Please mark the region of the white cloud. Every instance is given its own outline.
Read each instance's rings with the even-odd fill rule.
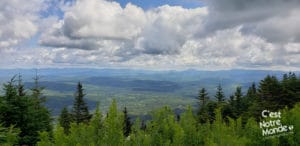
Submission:
[[[206,8],[189,9],[185,9],[181,7],[172,7],[167,5],[146,11],[145,11],[138,7],[129,3],[123,9],[118,3],[101,0],[81,0],[65,9],[64,19],[53,24],[42,36],[40,42],[43,45],[53,47],[59,47],[74,48],[86,50],[99,50],[106,51],[103,42],[112,42],[111,45],[118,46],[114,54],[124,59],[120,60],[127,60],[142,54],[149,54],[153,55],[164,54],[177,54],[182,46],[186,41],[194,36],[196,31],[202,28],[203,18],[208,14]]]
[[[289,43],[284,46],[284,47],[287,53],[294,54],[300,54],[300,43]]]
[[[193,38],[197,31],[203,28],[203,17],[205,17],[207,13],[206,8],[189,9],[185,9],[181,7],[172,7],[167,5],[157,8],[158,9],[153,9],[147,12],[148,23],[147,24],[137,40],[135,44],[135,48],[142,50],[143,53],[156,55],[159,54],[178,54],[183,44],[189,39]]]
[[[255,29],[253,30],[256,34],[265,38],[269,41],[274,42],[284,43],[293,42],[300,42],[300,30],[298,29],[300,22],[300,16],[299,18],[300,10],[298,9],[294,10],[290,10],[288,14],[275,16],[273,17],[257,23]]]
[[[39,17],[41,10],[47,9],[50,1],[31,0],[30,4],[14,0],[10,1],[0,1],[0,12],[0,47],[7,48],[1,51],[0,57],[4,59],[0,66],[19,66],[34,65],[47,67],[54,66],[121,67],[159,69],[183,69],[187,68],[210,69],[220,69],[241,68],[282,69],[293,68],[300,69],[299,60],[300,56],[300,32],[297,27],[300,22],[299,11],[300,2],[293,0],[286,2],[282,0],[267,1],[259,0],[254,1],[242,0],[209,0],[206,7],[191,9],[166,5],[146,10],[129,3],[123,8],[117,2],[101,0],[78,0],[73,3],[56,2],[65,15],[61,16],[48,16],[44,18]],[[37,33],[41,34],[38,42],[44,47],[37,46],[28,48],[22,46],[14,47]]]
[[[300,0],[271,0],[273,1],[259,0],[252,1],[250,0],[203,0],[207,3],[209,11],[209,15],[206,20],[206,31],[199,33],[205,35],[211,33],[215,31],[220,30],[231,28],[239,26],[243,26],[243,32],[255,34],[266,39],[267,41],[284,43],[293,42],[300,42],[300,32],[297,28],[300,21],[299,14]]]
[[[29,0],[25,1],[19,0],[1,0],[0,3],[0,46],[1,48],[5,48],[13,46],[18,44],[24,40],[29,38],[33,36],[38,31],[38,27],[37,22],[39,18],[38,17],[38,13],[43,7],[43,1],[37,0]]]
[[[91,38],[126,39],[130,39],[136,36],[141,32],[142,28],[146,22],[144,13],[142,9],[136,6],[129,3],[124,9],[116,2],[111,2],[100,0],[77,0],[76,4],[66,9],[64,17],[64,21],[63,30],[65,35],[72,38],[83,38],[81,37]]]
[[[283,3],[279,0],[273,3],[268,3],[261,1],[252,2],[242,1],[238,3],[232,0],[226,0],[226,4],[217,0],[209,1],[208,7],[204,7],[195,9],[188,9],[167,5],[145,11],[134,5],[128,4],[123,8],[116,2],[89,0],[81,0],[65,9],[65,14],[64,19],[54,24],[42,37],[41,43],[48,46],[80,49],[82,59],[78,59],[77,62],[89,64],[100,65],[97,58],[102,58],[102,62],[114,66],[140,67],[145,68],[186,68],[215,69],[238,68],[269,68],[289,65],[294,67],[298,66],[289,58],[297,58],[290,55],[293,51],[298,51],[296,45],[284,45],[296,39],[298,32],[288,28],[295,28],[297,23],[289,23],[299,19],[295,17],[299,11],[294,9],[297,2]],[[78,50],[74,50],[73,52],[61,58],[56,58],[61,62],[76,62],[72,58]],[[287,39],[278,38],[282,43],[273,43],[276,32]],[[280,9],[282,4],[290,9]],[[89,53],[83,53],[86,49]],[[273,8],[269,8],[272,4]]]

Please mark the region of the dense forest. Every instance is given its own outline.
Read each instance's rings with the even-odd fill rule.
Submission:
[[[139,118],[131,119],[128,115],[129,109],[118,110],[116,100],[112,101],[108,113],[101,112],[101,107],[97,106],[95,112],[91,113],[84,99],[85,95],[82,84],[79,82],[75,91],[73,105],[70,109],[66,107],[62,109],[58,119],[53,119],[49,110],[43,105],[46,99],[43,95],[43,87],[39,87],[38,76],[34,80],[35,86],[29,90],[24,88],[22,81],[21,76],[15,76],[7,83],[3,85],[4,95],[0,97],[0,145],[36,145],[40,146],[63,145],[74,146],[97,145],[109,145],[113,146],[124,145],[185,145],[189,146],[208,145],[215,145],[236,146],[251,145],[255,146],[266,145],[300,145],[300,78],[293,73],[284,74],[280,79],[274,76],[268,75],[257,84],[253,83],[244,93],[242,88],[238,86],[235,91],[230,97],[226,97],[222,89],[222,84],[217,85],[217,90],[214,97],[209,97],[206,88],[199,88],[198,104],[197,109],[187,106],[185,111],[180,114],[175,113],[170,107],[166,106],[151,112],[151,120],[143,120]]]

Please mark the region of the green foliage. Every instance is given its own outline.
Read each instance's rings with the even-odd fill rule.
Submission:
[[[197,132],[198,126],[197,122],[193,114],[191,106],[188,106],[186,111],[181,115],[180,122],[179,121],[181,128],[182,126],[183,132],[184,130],[183,144],[191,146],[196,146],[205,144],[204,143],[204,137],[203,133]],[[204,130],[204,128],[199,128],[202,130]]]
[[[19,76],[19,80],[18,85],[15,85],[15,78],[13,77],[9,83],[5,84],[4,83],[4,87],[5,95],[0,98],[0,122],[2,122],[4,127],[9,127],[12,125],[17,128],[20,129],[18,142],[20,145],[25,144],[31,145],[35,144],[38,140],[38,131],[47,131],[51,134],[52,127],[51,123],[52,119],[51,119],[49,110],[43,105],[45,99],[42,95],[42,88],[38,87],[38,82],[36,79],[36,86],[31,94],[26,94],[24,91],[23,85]]]
[[[215,97],[217,100],[219,104],[225,101],[225,96],[222,90],[221,84],[220,83],[217,87],[217,91],[216,92]]]
[[[72,115],[73,120],[78,124],[84,122],[84,123],[88,123],[91,118],[91,115],[89,113],[88,107],[83,99],[85,95],[83,92],[83,88],[81,83],[79,81],[77,85],[77,90],[75,94],[75,98],[73,106]]]
[[[262,101],[262,106],[267,109],[274,110],[285,107],[279,102],[281,100],[282,90],[280,83],[276,77],[274,76],[270,76],[268,75],[265,79],[261,81],[259,86],[258,93],[260,97],[261,97],[263,102]]]
[[[151,143],[154,145],[171,145],[176,139],[181,138],[182,138],[182,133],[181,135],[182,130],[178,123],[176,122],[175,117],[172,111],[169,107],[165,107],[161,109],[160,109],[153,113],[152,118],[153,116],[153,120],[151,122],[150,120],[149,127],[147,124],[147,128],[146,131],[150,134],[152,138]]]
[[[2,124],[0,124],[0,145],[7,146],[13,145],[17,144],[18,140],[18,134],[20,133],[19,129],[16,129],[12,126],[11,126],[7,128],[2,126]]]
[[[65,134],[68,134],[69,133],[70,125],[71,121],[72,123],[72,115],[69,113],[67,108],[65,107],[64,107],[61,112],[59,119],[58,118],[59,124],[62,128],[63,127]]]
[[[131,128],[132,124],[130,120],[130,117],[128,115],[127,109],[125,106],[123,111],[124,117],[123,128],[123,132],[125,137],[129,136],[130,132],[131,132]]]
[[[89,145],[92,146],[125,146],[123,145],[138,146],[170,146],[199,146],[204,145],[245,146],[268,145],[300,145],[300,114],[299,91],[299,79],[293,73],[283,75],[282,81],[273,76],[268,76],[260,82],[257,90],[254,83],[248,90],[244,97],[241,87],[237,87],[235,93],[231,96],[229,101],[226,101],[224,94],[220,85],[216,94],[217,101],[208,100],[208,95],[203,87],[199,94],[199,108],[195,117],[190,106],[180,115],[174,114],[170,107],[166,106],[152,112],[150,121],[142,122],[138,117],[132,126],[126,107],[123,112],[118,112],[116,100],[113,100],[107,113],[103,115],[98,106],[92,117],[89,113],[88,108],[83,100],[84,95],[81,83],[78,83],[72,114],[72,119],[66,107],[62,110],[58,124],[52,134],[49,112],[42,104],[44,99],[41,93],[42,88],[38,87],[38,81],[32,90],[32,94],[27,94],[20,80],[16,86],[14,83],[14,78],[4,86],[5,95],[0,98],[0,122],[4,123],[0,127],[0,144],[5,145],[24,144],[33,145],[39,140],[37,145],[42,146],[62,145],[71,146]],[[267,138],[262,135],[262,130],[259,126],[259,121],[261,121],[261,111],[265,109],[276,111],[280,110],[282,114],[281,120],[282,124],[288,125],[292,125],[294,129],[283,135]]]
[[[212,101],[211,101],[207,104],[207,107],[208,119],[211,124],[215,119],[215,110],[218,106],[218,104],[216,102]]]
[[[199,99],[199,105],[201,106],[205,106],[207,103],[209,99],[208,93],[207,92],[205,88],[202,88],[199,92],[198,101]]]
[[[131,133],[129,137],[130,138],[126,138],[126,143],[124,144],[128,145],[141,146],[145,146],[143,145],[147,146],[151,144],[151,137],[148,133],[147,135],[146,132],[142,129],[141,128],[141,124],[142,126],[141,120],[138,118],[137,118],[132,127]]]
[[[208,107],[206,106],[208,102],[209,98],[208,94],[205,89],[206,88],[202,88],[199,92],[198,101],[198,111],[197,109],[198,118],[197,118],[200,123],[206,123],[209,119],[210,116],[208,112],[208,108],[207,110]]]
[[[122,145],[124,140],[123,131],[123,115],[119,113],[118,113],[116,101],[114,100],[113,100],[108,112],[107,116],[104,121],[104,127],[105,131],[104,140],[105,141],[107,145],[118,146],[118,145]]]
[[[214,145],[233,146],[238,146],[247,145],[245,144],[249,141],[247,138],[240,135],[239,136],[238,129],[242,128],[239,119],[238,121],[230,120],[230,121],[229,125],[226,125],[226,124],[223,120],[220,109],[217,109],[216,112],[216,119],[212,125],[211,126],[210,130],[207,134],[207,141],[208,143],[204,145]]]
[[[104,133],[105,135],[104,130],[105,130],[104,127],[104,123],[102,114],[99,107],[99,103],[96,108],[95,112],[88,126],[88,130],[91,131],[92,135],[91,136],[93,142],[94,140],[95,145],[102,145],[100,144],[104,143]]]
[[[148,121],[145,130],[141,129],[141,120],[137,118],[128,137],[124,138],[122,128],[124,114],[117,111],[117,106],[114,99],[106,116],[107,117],[103,117],[99,109],[97,109],[89,124],[81,123],[78,124],[74,123],[71,124],[70,133],[66,135],[62,127],[58,126],[54,132],[53,141],[47,132],[41,132],[40,137],[41,141],[37,144],[41,146],[64,145],[68,146],[79,145],[95,145],[100,146],[104,145],[121,146],[127,145],[134,146],[158,146],[162,145],[179,146],[199,146],[203,145],[214,146],[245,146],[268,145],[299,145],[300,109],[300,104],[295,105],[294,109],[286,109],[282,111],[282,123],[285,124],[295,125],[294,133],[277,137],[267,139],[262,136],[262,130],[254,118],[249,118],[244,126],[243,126],[241,117],[236,119],[228,118],[227,123],[224,119],[220,107],[215,109],[215,119],[211,124],[209,123],[199,124],[193,114],[192,109],[189,105],[185,112],[181,114],[180,120],[176,120],[175,115],[169,107],[164,107],[153,112],[152,115],[152,120]]]
[[[299,103],[295,105],[294,108],[288,111],[289,110],[285,110],[283,114],[285,115],[284,118],[286,119],[285,123],[291,125],[293,125],[294,130],[293,130],[294,132],[290,135],[293,135],[288,137],[288,142],[292,145],[300,145],[300,103]]]
[[[53,145],[49,138],[50,137],[48,132],[42,131],[44,132],[40,132],[39,135],[39,139],[41,140],[37,142],[37,145],[42,146],[49,146]]]

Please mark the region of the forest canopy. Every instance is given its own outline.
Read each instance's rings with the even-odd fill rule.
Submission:
[[[92,115],[85,101],[84,85],[78,82],[76,89],[74,86],[74,101],[71,109],[66,107],[61,110],[60,116],[56,119],[52,118],[49,110],[44,105],[46,98],[42,95],[43,88],[38,85],[38,77],[35,78],[35,87],[29,90],[25,90],[20,75],[18,78],[14,77],[7,83],[3,85],[5,93],[0,99],[0,145],[37,145],[41,146],[62,145],[111,145],[115,146],[120,145],[193,145],[273,145],[300,145],[300,78],[293,73],[283,74],[281,80],[274,76],[268,75],[257,84],[253,83],[244,93],[242,87],[237,86],[235,92],[229,97],[225,97],[221,84],[217,85],[217,90],[214,97],[210,97],[205,88],[199,87],[198,105],[196,109],[188,105],[184,112],[180,114],[174,112],[170,107],[166,106],[155,110],[151,112],[151,117],[148,121],[138,118],[133,119],[128,115],[129,109],[125,107],[123,110],[117,109],[117,101],[113,99],[108,112],[102,112],[99,104]],[[289,126],[286,131],[278,130],[278,127]],[[263,111],[266,117],[261,116]]]

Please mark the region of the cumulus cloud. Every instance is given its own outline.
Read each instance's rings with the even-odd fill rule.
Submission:
[[[111,2],[100,0],[78,0],[76,4],[66,9],[64,20],[63,30],[65,35],[71,38],[80,38],[84,37],[87,38],[91,37],[92,38],[125,39],[130,39],[137,36],[141,32],[142,28],[145,23],[145,17],[144,13],[142,9],[136,6],[129,3],[124,9],[116,2]]]
[[[58,62],[69,62],[72,57],[80,54],[84,57],[78,62],[96,62],[98,58],[104,58],[103,60],[107,64],[123,66],[170,68],[185,68],[185,67],[210,69],[215,68],[252,68],[289,65],[295,67],[300,67],[296,64],[298,41],[300,32],[296,30],[299,19],[297,16],[299,13],[298,7],[300,3],[296,0],[286,1],[282,0],[268,1],[258,0],[254,1],[242,0],[203,0],[208,4],[204,7],[192,9],[188,9],[177,6],[172,6],[166,5],[155,8],[144,10],[139,7],[129,3],[123,9],[117,2],[101,0],[78,0],[77,2],[64,8],[65,13],[62,20],[58,20],[50,27],[43,34],[40,41],[42,45],[53,47],[72,48],[77,48],[82,53],[65,55],[57,58]],[[87,49],[89,53],[83,53]]]
[[[202,18],[207,12],[205,8],[191,9],[185,9],[181,7],[172,7],[168,5],[146,11],[134,5],[129,3],[123,8],[118,3],[109,1],[99,0],[79,0],[73,5],[65,9],[64,19],[54,24],[52,28],[45,32],[41,38],[41,44],[46,46],[57,47],[76,48],[88,50],[103,48],[102,43],[104,41],[112,41],[116,44],[118,44],[120,49],[116,55],[127,55],[126,58],[137,54],[176,54],[187,39],[191,38],[196,30],[201,29]]]
[[[187,68],[210,69],[247,68],[275,69],[300,68],[299,60],[300,50],[300,31],[297,27],[300,22],[299,14],[300,0],[275,0],[271,1],[261,0],[202,0],[207,4],[203,7],[190,9],[177,6],[166,5],[145,10],[133,4],[129,3],[123,7],[115,1],[97,0],[79,0],[68,3],[55,1],[55,6],[49,1],[30,0],[31,3],[12,0],[0,2],[0,46],[7,49],[0,51],[0,57],[6,59],[0,65],[7,63],[14,65],[20,65],[25,64],[51,66],[61,65],[66,66],[76,66],[85,65],[91,67],[128,67],[162,69]],[[34,48],[18,47],[12,47],[36,34],[40,34],[39,41],[40,46]],[[40,11],[53,6],[61,11],[61,15],[50,13],[41,18]],[[16,3],[21,3],[22,7]]]
[[[143,50],[143,53],[156,55],[159,54],[178,54],[182,46],[186,41],[194,36],[196,31],[202,29],[203,19],[207,12],[205,8],[191,9],[185,9],[181,7],[162,6],[156,9],[151,10],[147,12],[148,23],[137,40],[135,46],[137,48]]]
[[[242,31],[246,33],[252,33],[265,38],[269,41],[274,42],[287,42],[292,41],[296,42],[300,41],[299,37],[300,33],[296,27],[300,20],[299,15],[300,0],[274,0],[270,1],[262,0],[204,0],[208,6],[209,11],[209,15],[206,20],[206,32],[200,32],[200,34],[204,34],[211,33],[217,30],[232,28],[238,26],[243,26],[244,28]]]
[[[18,44],[22,41],[31,37],[38,31],[38,26],[35,21],[38,21],[38,13],[43,7],[43,1],[37,0],[30,0],[26,1],[16,0],[1,0],[0,3],[0,48],[5,48],[13,46]]]
[[[278,43],[279,43],[300,42],[300,29],[299,31],[298,26],[300,23],[300,16],[299,18],[300,10],[298,9],[296,10],[291,10],[289,14],[283,15],[275,16],[264,21],[257,23],[255,28],[253,29],[253,33],[254,33],[267,39],[268,41]]]
[[[57,21],[59,22],[53,24],[42,36],[40,42],[42,45],[54,47],[59,47],[74,48],[90,50],[94,49],[98,49],[103,47],[103,42],[111,41],[118,42],[127,41],[137,37],[137,36],[142,30],[146,22],[146,17],[143,10],[136,6],[128,3],[124,9],[118,3],[101,0],[78,0],[77,2],[70,6],[64,8],[65,12],[63,20]]]

